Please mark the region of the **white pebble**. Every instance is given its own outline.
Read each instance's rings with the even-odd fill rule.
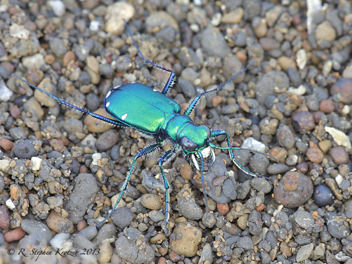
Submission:
[[[0,78],[0,101],[8,101],[13,94],[13,92],[8,88],[3,80],[3,79]]]
[[[93,162],[92,160],[92,165],[98,165],[98,161],[102,159],[102,155],[99,153],[94,153],[92,156]]]
[[[264,152],[265,150],[265,144],[259,141],[258,141],[252,137],[249,137],[245,139],[241,147],[244,148],[261,152]]]
[[[288,93],[292,95],[302,95],[306,93],[306,89],[304,85],[301,85],[297,88],[290,87],[288,90]]]
[[[10,199],[9,198],[6,202],[6,206],[11,210],[14,210],[15,208],[15,206],[12,200]]]
[[[332,127],[325,127],[325,130],[332,136],[334,140],[339,146],[343,146],[350,150],[352,148],[351,143],[349,138],[346,134],[339,130]]]
[[[307,55],[305,50],[304,49],[300,49],[297,53],[296,55],[297,57],[296,61],[299,68],[299,69],[303,70],[306,65],[307,61]]]
[[[22,58],[22,62],[24,66],[28,69],[40,69],[41,67],[41,66],[45,65],[45,61],[43,55],[38,53],[32,56],[27,56]]]
[[[30,31],[26,29],[23,25],[13,24],[14,25],[10,26],[10,35],[13,37],[23,39],[28,39],[30,34]]]
[[[41,167],[41,165],[42,159],[38,157],[32,157],[31,160],[30,167],[31,165],[31,170],[34,171],[39,171]]]
[[[70,234],[66,233],[60,233],[56,235],[55,236],[55,237],[50,240],[50,245],[55,249],[61,249],[63,245],[67,240],[69,238]]]
[[[64,3],[61,1],[55,0],[57,1],[49,1],[48,4],[52,9],[52,10],[56,16],[60,17],[64,15],[66,11],[66,9]]]

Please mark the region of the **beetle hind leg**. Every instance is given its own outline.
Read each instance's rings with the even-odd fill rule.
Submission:
[[[133,169],[136,161],[138,158],[151,152],[155,150],[154,149],[158,148],[161,145],[158,143],[156,143],[145,148],[141,151],[135,156],[128,174],[122,187],[118,198],[113,208],[105,218],[97,224],[97,227],[100,228],[103,223],[109,218],[116,208],[121,199],[124,192],[127,188]]]
[[[158,164],[164,181],[165,191],[166,189],[165,196],[166,194],[165,203],[165,216],[164,220],[165,228],[165,233],[166,235],[168,231],[167,227],[170,216],[170,193],[170,189],[168,181],[166,177],[162,168],[162,164],[166,161],[172,157],[175,148],[172,148],[172,149],[166,152],[160,159]]]
[[[130,36],[134,45],[136,48],[139,54],[143,59],[144,61],[152,66],[157,68],[163,71],[170,73],[170,75],[162,91],[162,94],[167,94],[170,88],[174,85],[176,81],[176,77],[174,71],[166,68],[145,58],[145,57],[141,51],[140,50],[134,39],[131,31],[126,21],[124,20],[123,20],[126,26],[128,33]]]

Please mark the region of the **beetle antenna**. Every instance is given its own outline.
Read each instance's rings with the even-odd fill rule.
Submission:
[[[192,112],[198,103],[200,99],[202,96],[206,96],[208,94],[216,91],[230,82],[243,73],[248,69],[246,68],[244,69],[243,69],[231,78],[218,86],[215,88],[207,91],[200,94],[195,98],[192,101],[186,110],[184,114],[184,115],[189,116]]]
[[[266,153],[250,149],[238,147],[231,147],[232,148],[230,149],[237,150],[244,150],[257,154],[263,155],[273,160],[277,163],[279,163],[277,159],[271,155]],[[230,147],[220,147],[215,145],[212,147],[219,149],[225,150],[229,150],[230,148]]]
[[[253,150],[244,148],[236,147],[219,147],[212,143],[210,143],[210,146],[217,149],[226,150],[231,150],[229,151],[236,150],[244,150],[249,151],[253,153],[264,155],[269,158],[273,159],[274,161],[278,163],[278,161],[276,158],[269,154]],[[253,177],[259,177],[264,178],[268,180],[269,178],[265,176],[254,173],[250,171],[241,165],[236,158],[233,158],[232,160],[239,169],[241,170],[245,173],[252,176]]]
[[[14,76],[31,87],[42,92],[50,97],[54,99],[61,104],[69,107],[84,113],[93,117],[100,120],[104,121],[113,125],[125,127],[128,126],[116,120],[111,119],[101,115],[88,111],[77,106],[71,104],[44,90],[32,84],[15,74],[14,75]]]

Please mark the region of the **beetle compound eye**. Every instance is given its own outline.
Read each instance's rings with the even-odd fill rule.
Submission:
[[[183,147],[188,151],[193,151],[195,150],[197,146],[196,143],[195,143],[191,140],[185,136],[180,139],[179,144]]]

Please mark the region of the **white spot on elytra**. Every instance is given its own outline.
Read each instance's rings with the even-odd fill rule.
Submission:
[[[152,90],[155,92],[158,90],[154,89]]]
[[[106,96],[107,99],[111,94],[111,90],[109,90]]]
[[[109,107],[110,103],[111,102],[107,102],[106,104],[106,108]]]
[[[127,117],[127,113],[126,113],[120,118],[123,120],[125,120]]]

